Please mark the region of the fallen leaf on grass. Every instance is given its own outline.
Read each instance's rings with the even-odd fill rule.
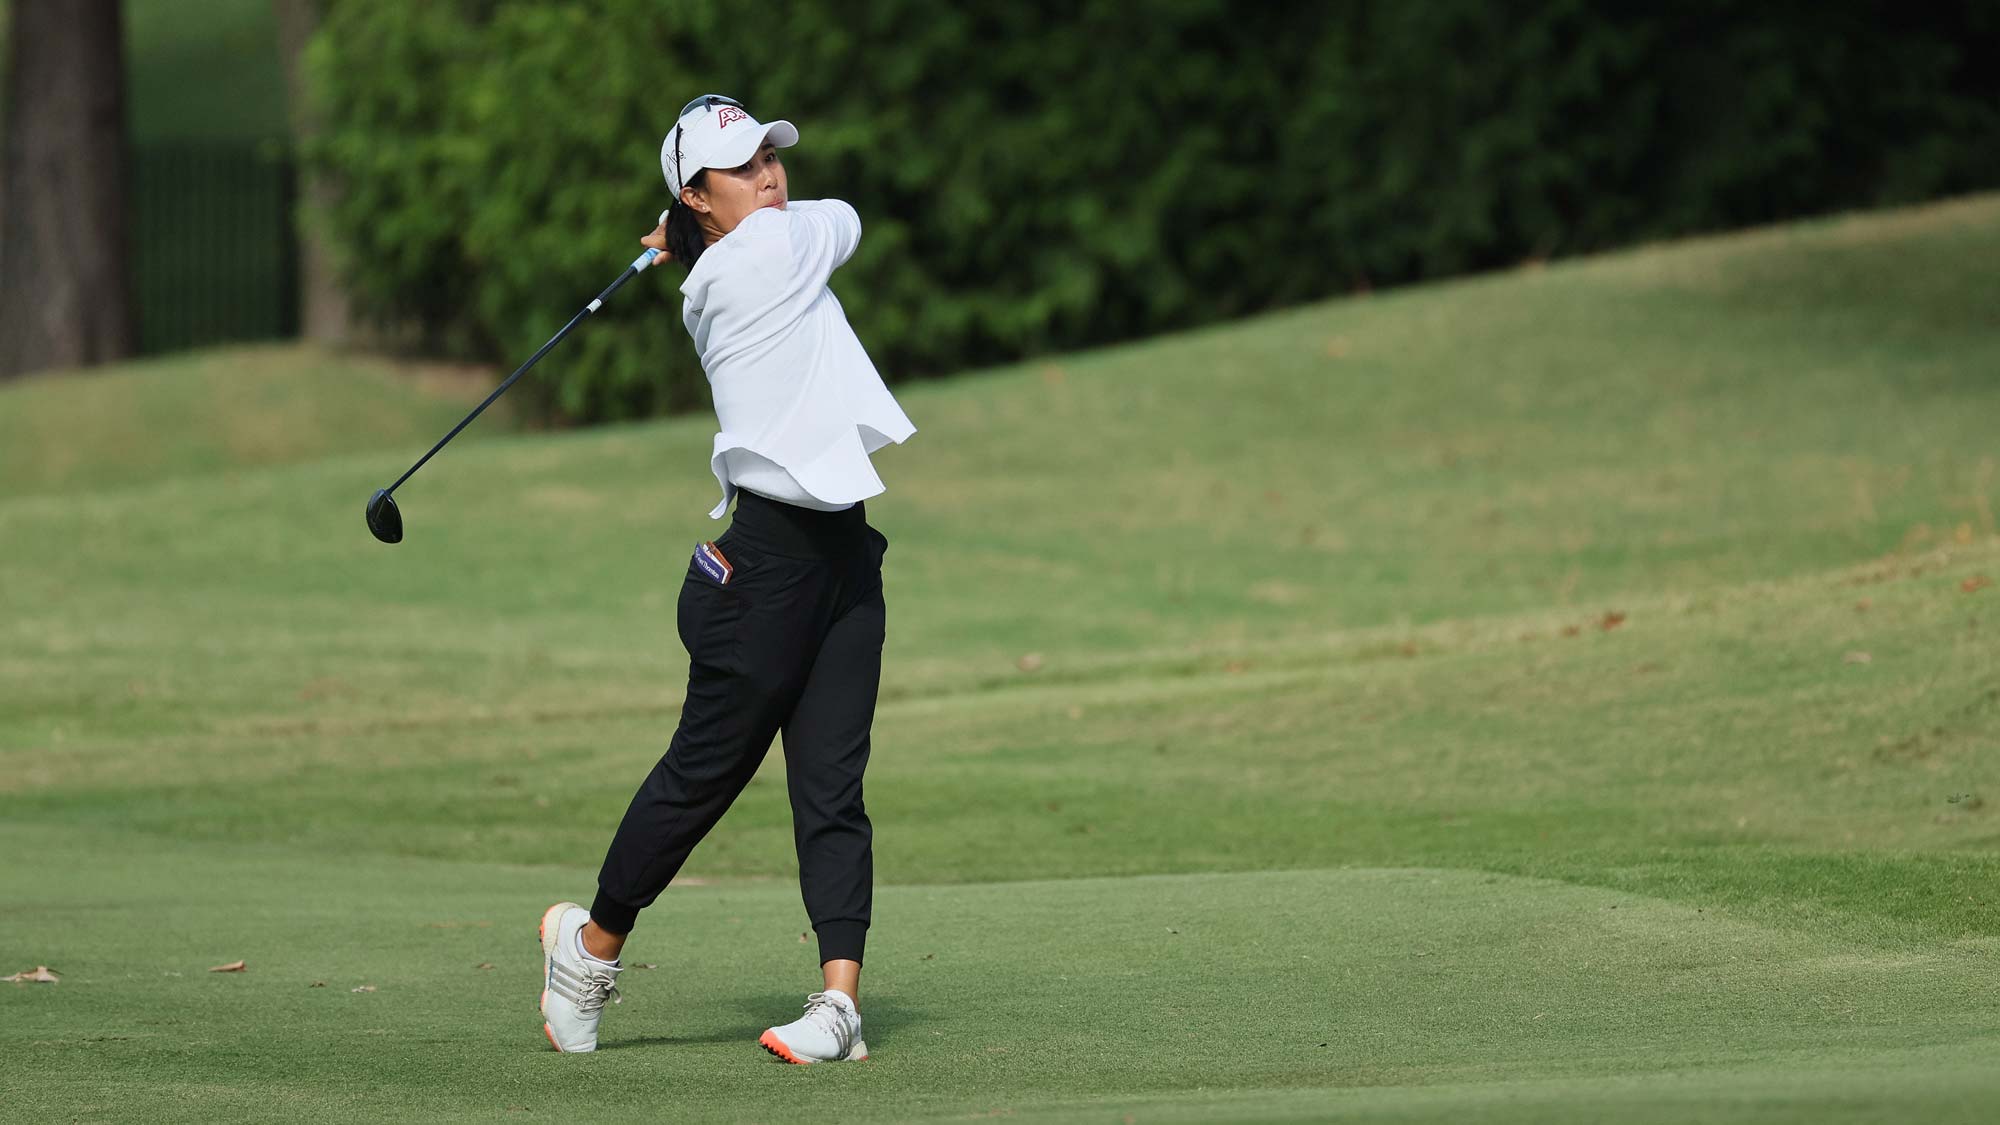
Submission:
[[[1024,672],[1035,672],[1043,666],[1044,658],[1040,653],[1032,652],[1023,655],[1017,659],[1017,667]]]
[[[247,961],[239,960],[225,964],[211,967],[208,971],[217,973],[226,972],[247,972]]]
[[[481,970],[491,970],[495,968],[494,964],[490,962],[482,962],[475,966],[476,969]]]
[[[1963,580],[1960,584],[1960,590],[1964,593],[1972,593],[1993,584],[1993,580],[1983,574],[1977,574]]]
[[[627,967],[642,970],[653,970],[658,968],[657,963],[636,963]]]
[[[1580,635],[1581,627],[1573,624],[1563,626],[1560,631],[1560,635],[1566,638],[1575,637]]]
[[[1609,631],[1621,626],[1627,619],[1627,615],[1623,612],[1609,611],[1604,614],[1599,623],[1600,630]]]
[[[378,990],[375,985],[369,984],[364,984],[353,988],[349,991],[353,993],[372,993]]]
[[[38,965],[34,970],[30,971],[25,970],[0,979],[0,981],[20,983],[59,983],[59,975],[45,966]]]
[[[1868,664],[1872,662],[1872,655],[1865,651],[1848,651],[1843,657],[1843,662],[1850,664]]]
[[[809,942],[809,936],[807,932],[801,932],[798,941],[803,944]]]
[[[312,988],[322,988],[326,987],[326,981],[314,981],[307,987]]]

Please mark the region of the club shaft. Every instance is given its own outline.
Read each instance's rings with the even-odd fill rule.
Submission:
[[[641,260],[629,267],[594,299],[581,310],[442,438],[385,491],[391,494],[475,419],[568,334],[581,321],[599,309],[614,292],[644,268],[641,262],[649,262],[649,256],[642,256]]]

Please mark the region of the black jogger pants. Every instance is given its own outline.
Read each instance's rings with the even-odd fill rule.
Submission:
[[[888,540],[866,522],[863,504],[838,512],[816,511],[740,491],[732,522],[715,544],[734,570],[726,584],[716,582],[691,559],[678,601],[678,633],[691,658],[686,697],[670,747],[636,792],[607,852],[590,915],[599,926],[614,933],[629,933],[640,910],[652,904],[758,769],[776,734],[782,733],[802,896],[819,941],[820,960],[861,960],[872,907],[872,834],[862,795],[886,629],[880,565]]]

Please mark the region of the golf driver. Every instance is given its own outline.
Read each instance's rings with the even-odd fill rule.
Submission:
[[[660,255],[660,251],[648,248],[615,280],[590,302],[389,487],[375,491],[367,504],[366,517],[368,528],[377,539],[388,544],[399,543],[403,537],[402,517],[393,497],[394,492],[570,332],[582,320],[599,309],[605,300],[627,281],[651,265]]]

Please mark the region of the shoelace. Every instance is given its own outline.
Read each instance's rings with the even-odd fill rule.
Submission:
[[[549,987],[573,1003],[581,1013],[600,1012],[609,996],[613,1003],[622,1003],[622,994],[617,989],[613,973],[584,964],[580,973],[561,961],[555,961],[551,963],[548,981]]]
[[[622,1003],[622,997],[611,974],[586,967],[585,976],[586,987],[576,1002],[580,1012],[601,1011],[608,996],[613,1004]]]
[[[854,1036],[854,1028],[846,1010],[822,993],[810,994],[805,1005],[805,1018],[812,1020],[828,1033],[838,1045],[838,1054],[845,1056],[852,1047]]]

